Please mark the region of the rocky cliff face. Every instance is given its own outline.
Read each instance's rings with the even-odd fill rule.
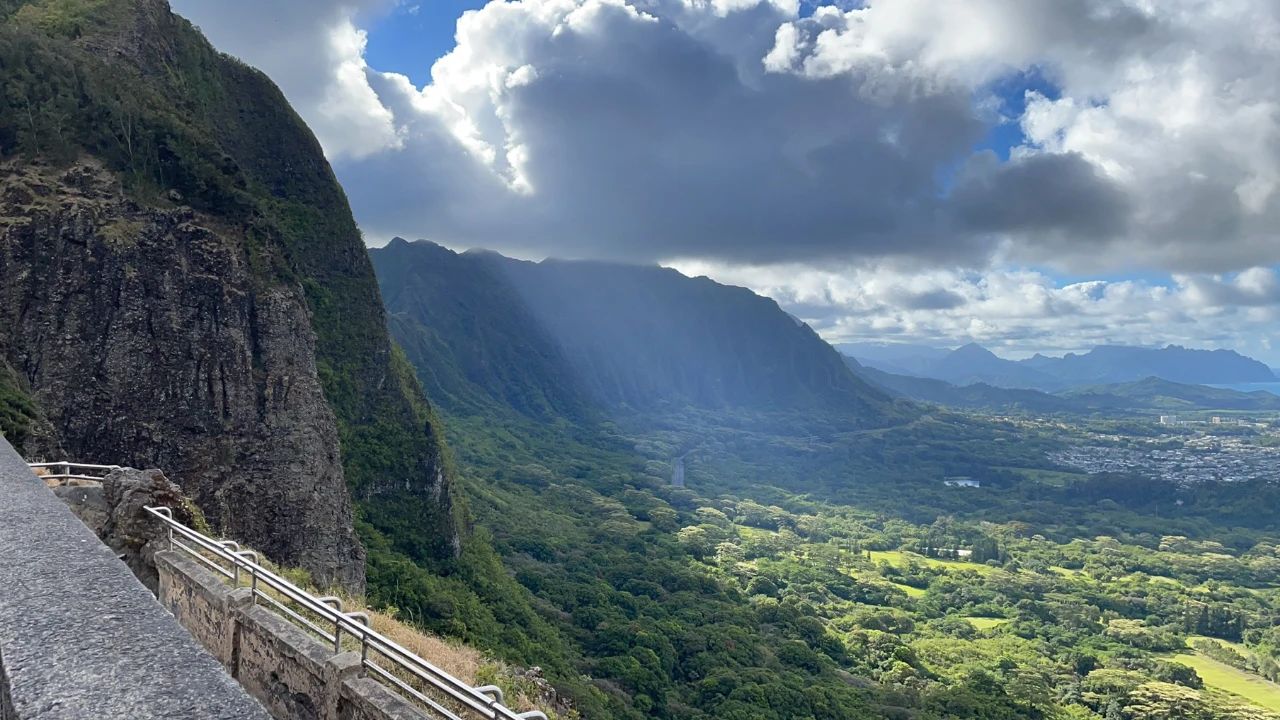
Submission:
[[[365,555],[353,530],[352,495],[362,504],[370,533],[393,527],[417,561],[447,561],[459,551],[451,492],[433,417],[407,366],[392,349],[373,273],[346,200],[314,138],[266,76],[213,50],[190,24],[171,14],[163,0],[0,0],[0,193],[0,428],[15,435],[28,454],[67,452],[73,457],[164,469],[196,499],[216,529],[257,546],[278,562],[304,566],[322,581],[362,586]]]
[[[33,398],[46,415],[54,434],[28,441],[30,452],[60,446],[71,456],[121,464],[156,464],[178,478],[222,531],[253,544],[283,562],[305,566],[321,578],[352,586],[362,583],[363,552],[352,530],[352,507],[344,486],[334,418],[322,392],[315,367],[315,341],[301,287],[263,286],[253,278],[242,236],[191,209],[154,210],[128,200],[113,175],[93,161],[85,161],[64,169],[12,163],[0,166],[0,327],[5,327],[4,353],[27,380]]]

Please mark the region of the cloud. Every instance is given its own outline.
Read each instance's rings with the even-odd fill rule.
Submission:
[[[674,265],[688,275],[708,275],[723,282],[744,286],[776,299],[783,308],[802,319],[831,342],[899,341],[952,347],[975,340],[1008,356],[1026,356],[1036,352],[1060,353],[1084,351],[1103,344],[1146,345],[1183,344],[1191,347],[1231,347],[1280,365],[1269,340],[1280,317],[1280,272],[1273,268],[1253,268],[1230,275],[1181,275],[1167,282],[1133,279],[1062,282],[1041,271],[1005,268],[976,271],[904,267],[888,261],[870,266],[835,266],[819,270],[807,265],[759,266],[687,262]]]
[[[364,58],[366,33],[355,25],[358,12],[373,15],[393,9],[394,0],[273,0],[267,3],[256,0],[172,0],[173,10],[195,23],[215,44],[219,50],[238,57],[267,73],[284,91],[320,141],[332,162],[401,148],[393,114],[381,104],[365,79],[367,68]]]
[[[620,2],[494,3],[459,20],[457,49],[434,65],[432,84],[416,93],[403,79],[386,74],[372,82],[401,125],[405,151],[338,164],[363,226],[370,236],[421,235],[453,245],[482,245],[522,253],[651,260],[685,254],[767,261],[857,255],[917,254],[951,262],[968,262],[994,245],[990,239],[955,235],[943,228],[937,165],[958,161],[983,132],[965,95],[924,97],[890,108],[848,91],[846,82],[766,74],[758,62],[784,12],[773,5],[713,4],[633,7]],[[430,194],[411,178],[423,174],[466,179]],[[468,155],[460,158],[443,146],[451,141]],[[388,189],[386,177],[402,179]]]
[[[1252,268],[1230,277],[1216,276],[1179,276],[1174,278],[1186,296],[1199,305],[1208,308],[1227,308],[1239,306],[1255,308],[1280,307],[1280,276],[1274,268]]]
[[[1130,210],[1125,190],[1077,153],[1045,153],[1024,155],[1002,163],[989,151],[972,156],[950,197],[956,228],[979,233],[1018,233],[1036,240],[1039,245],[1052,245],[1051,238],[1096,243],[1120,236],[1125,232]]]
[[[526,0],[491,3],[458,19],[456,47],[434,65],[426,88],[365,65],[359,20],[395,6],[393,0],[213,4],[177,0],[220,46],[268,70],[316,130],[345,182],[362,227],[374,242],[399,234],[528,254],[655,260],[683,257],[742,263],[912,258],[926,264],[982,267],[993,258],[1092,272],[1141,267],[1184,272],[1225,272],[1280,262],[1280,47],[1280,11],[1272,0],[1167,0],[866,0],[857,7],[821,6],[804,19],[795,0]],[[1013,122],[1026,138],[1006,161],[974,147],[1000,122]],[[1029,74],[1045,78],[1049,87],[1029,90],[1014,111],[996,88]]]
[[[399,235],[520,255],[609,258],[694,267],[773,295],[832,339],[886,336],[945,342],[974,339],[1019,351],[1040,347],[1077,350],[1102,341],[1257,346],[1278,320],[1276,271],[1280,249],[1280,6],[1272,0],[872,0],[817,7],[804,19],[795,0],[517,0],[491,3],[458,19],[455,48],[435,63],[425,87],[365,63],[363,26],[404,3],[396,0],[175,1],[175,8],[198,23],[218,46],[268,71],[321,138],[371,244]],[[1011,148],[988,150],[994,130],[1020,137]],[[1061,275],[1170,279],[1059,282]]]

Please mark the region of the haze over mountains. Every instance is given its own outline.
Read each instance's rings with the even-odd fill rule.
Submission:
[[[973,342],[953,350],[903,344],[847,344],[840,347],[852,372],[900,397],[927,403],[970,409],[1046,413],[1090,413],[1126,411],[1169,412],[1197,409],[1264,411],[1280,409],[1280,397],[1263,389],[1246,392],[1208,386],[1273,382],[1276,378],[1270,367],[1231,351],[1192,350],[1172,345],[1161,349],[1110,346],[1057,358],[1040,355],[1020,362],[1001,358]]]
[[[1183,384],[1226,384],[1275,382],[1275,372],[1262,363],[1230,350],[1198,350],[1172,345],[1162,348],[1103,346],[1082,354],[1070,353],[1060,358],[1041,355],[1019,361],[1004,359],[974,342],[949,351],[930,347],[907,345],[846,344],[840,346],[841,351],[865,365],[886,372],[941,380],[960,386],[983,383],[1005,388],[1032,389],[1050,392],[1081,386],[1132,382],[1152,377]]]

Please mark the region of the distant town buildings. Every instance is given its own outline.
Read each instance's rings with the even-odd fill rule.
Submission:
[[[976,488],[980,487],[980,481],[969,477],[950,477],[945,479],[944,480],[944,485],[951,487],[969,487]]]
[[[1235,426],[1265,428],[1269,427],[1268,423],[1245,418],[1235,418],[1220,416],[1212,416],[1207,420],[1189,420],[1177,415],[1159,415],[1158,424],[1166,426],[1175,426],[1180,425],[1184,426],[1200,424]]]
[[[1261,444],[1248,437],[1218,437],[1202,434],[1191,437],[1166,435],[1154,439],[1137,441],[1133,438],[1099,434],[1094,437],[1099,444],[1087,444],[1050,454],[1050,459],[1057,463],[1091,473],[1137,473],[1181,484],[1193,484],[1205,482],[1234,482],[1258,479],[1274,479],[1280,464],[1280,447]]]

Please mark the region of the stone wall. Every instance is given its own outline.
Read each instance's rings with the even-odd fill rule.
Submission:
[[[81,720],[115,718],[134,720],[267,720],[268,715],[171,616],[129,570],[35,475],[4,439],[0,437],[0,716],[7,720]]]
[[[339,653],[315,640],[311,634],[269,609],[254,603],[249,588],[234,589],[197,561],[179,552],[160,552],[155,558],[159,576],[160,600],[205,648],[209,650],[253,697],[257,698],[276,720],[427,720],[428,716],[375,681],[365,677],[359,654],[351,652]]]

